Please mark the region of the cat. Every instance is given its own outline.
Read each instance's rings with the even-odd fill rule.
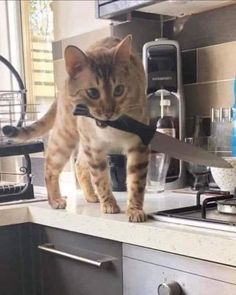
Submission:
[[[105,213],[119,213],[120,209],[112,192],[110,184],[108,165],[106,158],[107,152],[111,149],[117,149],[126,154],[127,158],[127,184],[128,198],[127,213],[130,222],[142,222],[146,220],[146,215],[143,210],[143,206],[148,162],[148,147],[144,146],[138,136],[106,126],[91,118],[73,116],[73,109],[77,104],[82,103],[86,105],[93,116],[99,120],[115,120],[123,114],[128,115],[141,122],[148,124],[146,90],[146,80],[142,62],[138,54],[132,47],[132,37],[129,35],[122,40],[111,37],[98,41],[85,52],[74,46],[68,46],[64,53],[65,65],[68,76],[65,82],[64,90],[54,102],[49,110],[41,119],[26,127],[20,128],[5,126],[3,130],[7,136],[19,141],[25,141],[42,135],[51,129],[49,136],[45,165],[45,179],[49,202],[52,207],[61,209],[66,207],[66,200],[61,196],[58,178],[64,166],[79,142],[79,150],[76,165],[76,173],[80,185],[88,202],[100,202],[101,210]]]

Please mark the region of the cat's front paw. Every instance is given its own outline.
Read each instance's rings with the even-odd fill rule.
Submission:
[[[130,222],[145,222],[147,219],[147,217],[143,210],[137,209],[135,209],[131,208],[133,209],[128,209],[127,211],[128,217]]]
[[[90,195],[85,196],[86,201],[90,203],[98,203],[99,202],[99,198],[98,197],[95,193]]]
[[[49,200],[49,203],[53,209],[65,209],[66,207],[66,202],[65,198],[57,198]]]
[[[110,199],[112,200],[109,200],[101,204],[101,209],[103,213],[113,214],[121,212],[120,211],[120,209],[118,205],[117,204],[115,199]]]

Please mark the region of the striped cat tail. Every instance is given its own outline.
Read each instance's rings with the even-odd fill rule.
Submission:
[[[56,115],[57,109],[57,101],[55,100],[51,106],[46,114],[41,118],[35,122],[28,126],[24,127],[16,127],[9,125],[4,126],[2,129],[3,134],[9,138],[13,139],[18,142],[22,142],[34,139],[40,137],[48,132],[52,127],[54,123]]]

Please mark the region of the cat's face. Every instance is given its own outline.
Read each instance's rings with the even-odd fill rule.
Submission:
[[[72,46],[67,47],[65,51],[65,59],[67,71],[70,77],[69,82],[69,88],[70,94],[73,98],[75,104],[82,103],[88,106],[90,113],[96,118],[102,120],[116,120],[129,106],[129,90],[131,86],[129,76],[129,67],[131,51],[131,38],[127,37],[116,46],[110,49],[106,48],[97,48],[91,51],[86,54],[76,47]]]

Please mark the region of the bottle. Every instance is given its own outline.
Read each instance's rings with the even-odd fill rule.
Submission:
[[[154,192],[160,192],[164,191],[166,180],[167,173],[170,166],[170,158],[163,153],[159,153],[155,151],[152,151],[152,147],[151,149],[149,167],[147,179],[147,190]],[[156,121],[156,130],[167,135],[175,137],[175,132],[174,121],[170,113],[170,109],[171,103],[170,99],[164,99],[164,91],[161,91],[161,101],[160,99],[161,114],[160,118]]]
[[[161,107],[161,116],[158,120],[156,124],[156,130],[167,135],[174,137],[176,137],[176,132],[174,124],[174,120],[173,119],[171,115],[170,117],[170,111],[171,101],[168,99],[161,99],[160,103]]]
[[[217,126],[220,120],[220,112],[219,108],[211,108],[211,132],[210,130],[211,134],[211,137],[215,138],[216,136]]]

